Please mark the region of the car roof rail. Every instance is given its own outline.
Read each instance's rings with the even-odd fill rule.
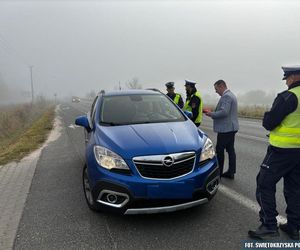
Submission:
[[[101,90],[98,94],[99,95],[104,95],[105,94],[105,90]]]
[[[150,90],[164,94],[158,89],[154,88],[153,88],[148,88],[145,90]]]

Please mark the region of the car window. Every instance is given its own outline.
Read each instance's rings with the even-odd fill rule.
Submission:
[[[91,108],[91,112],[90,113],[92,122],[94,123],[95,113],[95,109],[96,111],[95,107],[98,106],[96,104],[98,99],[98,95],[94,100],[94,101]]]
[[[140,95],[134,94],[136,95],[131,95],[109,96],[103,97],[103,102],[100,114],[100,120],[102,124],[113,125],[133,124],[144,123],[169,122],[182,121],[186,119],[185,118],[175,105],[166,97],[164,95],[150,94],[144,94]]]

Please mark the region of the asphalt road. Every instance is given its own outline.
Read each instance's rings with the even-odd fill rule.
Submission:
[[[69,125],[74,124],[75,117],[87,112],[90,104],[85,102],[62,104],[60,111],[63,127],[60,138],[44,149],[39,160],[20,224],[14,246],[15,249],[243,249],[243,241],[248,240],[247,231],[251,228],[256,228],[259,224],[257,213],[249,205],[238,202],[220,190],[211,202],[202,206],[178,212],[165,214],[124,216],[104,213],[96,213],[89,210],[84,199],[81,178],[84,161],[84,137],[82,128],[75,128]],[[267,147],[266,132],[258,121],[241,120],[241,129],[236,138],[237,168],[237,174],[235,180],[222,179],[222,185],[238,195],[252,200],[255,205],[255,179]],[[279,213],[284,215],[285,204],[282,194],[282,183],[279,183],[277,200]],[[206,117],[201,128],[215,141],[216,137],[212,131],[211,121]],[[281,233],[281,239],[287,240],[286,236]]]

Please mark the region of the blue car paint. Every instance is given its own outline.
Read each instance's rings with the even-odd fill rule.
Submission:
[[[188,175],[170,180],[159,180],[147,179],[140,177],[135,168],[132,162],[126,161],[127,164],[134,173],[134,175],[130,176],[114,173],[99,166],[95,168],[89,168],[89,176],[92,177],[91,180],[94,184],[99,180],[112,182],[121,186],[125,186],[129,190],[131,191],[132,196],[136,198],[155,199],[191,199],[192,197],[193,190],[198,189],[202,187],[206,178],[216,167],[216,159],[214,159],[203,166],[196,165],[192,173],[188,174]],[[90,163],[93,165],[98,163],[95,160]],[[199,160],[198,156],[195,161]]]
[[[204,144],[203,137],[200,137],[193,123],[188,120],[183,122],[156,123],[106,127],[98,125],[97,126],[96,140],[98,144],[104,146],[121,155],[123,159],[131,159],[136,156],[166,154],[188,151],[195,151],[200,150],[202,145]]]
[[[182,114],[186,117],[186,121],[178,122],[156,123],[113,126],[105,126],[101,125],[99,120],[102,101],[101,98],[97,103],[95,118],[90,139],[86,146],[86,161],[91,188],[94,188],[97,182],[102,181],[107,181],[127,188],[134,198],[155,199],[191,199],[193,191],[203,187],[204,183],[207,178],[217,167],[217,161],[215,157],[203,165],[199,166],[199,162],[201,151],[207,137],[204,132],[196,128],[192,121],[178,108]],[[195,151],[196,155],[195,164],[193,171],[185,176],[167,180],[147,179],[140,176],[132,160],[132,157],[150,155],[161,155],[189,151]],[[93,149],[96,144],[107,148],[116,153],[124,159],[131,171],[133,175],[126,175],[112,172],[98,165],[94,155]],[[119,95],[118,91],[110,95]]]

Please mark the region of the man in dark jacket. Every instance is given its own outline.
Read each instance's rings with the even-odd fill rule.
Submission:
[[[270,111],[265,113],[263,121],[263,127],[270,131],[269,140],[269,146],[264,160],[260,167],[259,173],[257,177],[257,184],[256,197],[261,209],[259,213],[261,224],[256,230],[251,230],[247,233],[251,238],[268,239],[279,236],[276,217],[278,213],[276,210],[276,201],[275,197],[276,189],[276,185],[282,177],[284,181],[284,194],[287,205],[286,214],[287,212],[287,223],[279,225],[281,230],[288,234],[289,237],[294,240],[299,240],[300,220],[300,123],[300,66],[293,67],[282,67],[284,75],[288,89],[277,96]]]

